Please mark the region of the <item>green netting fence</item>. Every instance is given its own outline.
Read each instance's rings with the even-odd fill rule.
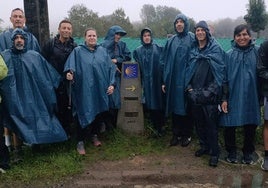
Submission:
[[[141,45],[140,40],[140,38],[130,38],[124,37],[120,40],[125,41],[130,51],[133,52],[137,47]],[[217,38],[218,43],[220,44],[225,51],[228,51],[231,47],[231,40],[233,39],[227,38]],[[161,46],[164,46],[167,40],[167,38],[154,38],[154,42]],[[82,38],[75,38],[75,40],[78,44],[82,44],[84,41],[84,39]],[[259,45],[265,40],[260,38],[261,39],[256,39],[255,42],[258,46]],[[103,40],[103,38],[98,38],[98,43],[101,43]]]

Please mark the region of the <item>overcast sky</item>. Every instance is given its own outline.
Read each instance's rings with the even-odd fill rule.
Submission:
[[[112,14],[115,10],[119,8],[123,8],[127,16],[129,16],[131,22],[140,20],[140,10],[144,4],[150,4],[155,6],[155,7],[159,5],[164,6],[173,7],[178,9],[187,16],[194,19],[196,21],[204,20],[209,21],[214,21],[219,19],[228,17],[234,19],[247,13],[246,9],[247,9],[246,5],[248,4],[249,0],[131,0],[133,1],[127,0],[47,0],[48,2],[50,30],[53,30],[63,18],[67,17],[68,12],[73,5],[78,4],[84,4],[87,8],[97,12],[99,16],[107,15]],[[11,26],[9,19],[11,10],[18,7],[23,9],[23,0],[5,0],[5,3],[2,4],[0,10],[0,18],[4,21],[1,25],[1,27],[6,27]],[[264,0],[267,7],[268,5],[268,0]]]

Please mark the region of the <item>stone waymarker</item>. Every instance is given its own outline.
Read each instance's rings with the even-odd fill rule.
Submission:
[[[121,94],[121,108],[118,113],[117,126],[117,127],[122,129],[123,130],[128,133],[135,134],[140,134],[144,132],[144,122],[143,107],[141,101],[142,92],[141,91],[141,81],[139,67],[138,63],[134,62],[124,62],[122,66],[121,82],[121,86],[120,90]]]

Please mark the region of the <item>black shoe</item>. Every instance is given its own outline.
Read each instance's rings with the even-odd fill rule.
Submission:
[[[217,167],[218,161],[218,157],[216,156],[211,156],[210,160],[209,161],[209,166],[216,167]]]
[[[209,150],[202,148],[200,149],[195,152],[195,156],[197,157],[201,157],[203,155],[208,155],[209,154]]]
[[[250,165],[254,164],[253,157],[252,159],[252,154],[247,153],[245,154],[244,155],[242,161],[243,164],[247,164]]]
[[[173,136],[170,142],[170,146],[176,146],[180,143],[181,139],[182,138],[174,135]]]
[[[227,162],[235,164],[238,163],[237,156],[237,155],[236,151],[231,151],[233,152],[230,152],[226,158],[226,160]]]
[[[187,147],[191,142],[191,137],[182,137],[181,144],[182,147]]]

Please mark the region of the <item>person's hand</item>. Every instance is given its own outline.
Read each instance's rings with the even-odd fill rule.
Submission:
[[[113,58],[115,59],[112,59],[112,61],[115,65],[117,63],[117,59]]]
[[[70,81],[73,80],[73,73],[72,72],[68,72],[66,75],[66,79]]]
[[[114,86],[112,85],[110,86],[109,86],[107,90],[107,94],[110,95],[114,92]]]
[[[162,89],[163,93],[167,92],[165,90],[165,85],[162,85]]]
[[[221,105],[222,110],[224,113],[228,113],[228,105],[227,101],[223,101]]]

